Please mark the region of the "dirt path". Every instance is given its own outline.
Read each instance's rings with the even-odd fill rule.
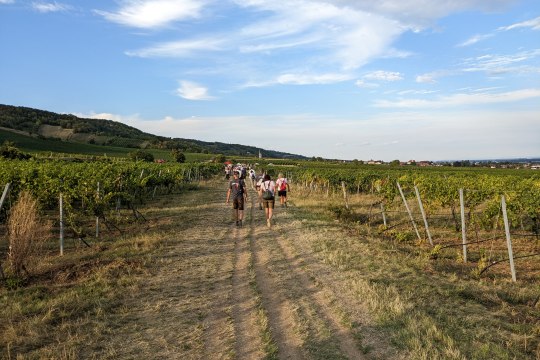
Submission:
[[[314,276],[324,267],[311,252],[310,248],[301,236],[305,230],[292,209],[276,208],[276,225],[269,229],[265,225],[264,211],[258,209],[254,192],[250,191],[251,199],[245,212],[244,227],[236,227],[232,221],[229,206],[224,204],[226,183],[218,183],[159,205],[153,211],[163,214],[159,223],[160,231],[152,230],[147,236],[161,237],[161,246],[150,261],[153,265],[148,275],[140,279],[139,284],[116,313],[104,315],[100,346],[91,346],[81,355],[90,358],[250,359],[367,359],[359,330],[350,324],[360,319],[352,319],[360,310],[360,304],[351,304],[351,299],[336,294],[334,284],[324,283],[331,278]],[[348,306],[357,306],[354,312],[347,312]]]

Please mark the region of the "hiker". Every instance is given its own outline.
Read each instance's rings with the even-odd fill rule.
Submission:
[[[276,181],[276,187],[278,191],[278,196],[280,197],[280,201],[281,207],[287,207],[287,191],[290,191],[289,182],[288,184],[287,178],[284,177],[283,173],[279,173],[278,175],[278,179]]]
[[[255,186],[255,190],[257,191],[258,197],[259,210],[261,210],[263,209],[262,204],[262,192],[260,191],[262,183],[263,183],[264,179],[264,174],[262,174],[256,179],[258,179]]]
[[[271,180],[270,175],[266,174],[263,179],[259,192],[262,198],[262,203],[264,208],[268,227],[271,227],[271,223],[275,201],[275,182]]]
[[[248,171],[252,189],[255,187],[256,172],[255,171],[253,168],[250,168],[249,171]]]
[[[240,179],[240,172],[236,171],[233,174],[233,179],[230,181],[227,196],[226,202],[228,205],[232,196],[233,208],[235,211],[236,226],[242,226],[244,203],[247,202],[248,196],[247,191],[244,180]]]

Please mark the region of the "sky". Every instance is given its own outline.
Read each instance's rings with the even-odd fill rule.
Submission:
[[[348,160],[453,160],[540,157],[540,0],[215,0],[62,0],[0,0],[0,103],[86,117],[115,120],[155,135],[247,145],[306,156]]]

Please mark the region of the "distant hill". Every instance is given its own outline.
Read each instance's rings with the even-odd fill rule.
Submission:
[[[258,148],[250,146],[217,142],[206,142],[197,140],[180,138],[168,138],[143,132],[133,127],[112,120],[80,118],[70,114],[61,114],[37,109],[0,104],[0,128],[26,136],[42,139],[58,139],[73,143],[133,148],[170,149],[176,148],[188,153],[205,153],[244,156],[258,156],[260,150],[264,158],[297,159],[305,159],[305,156]]]

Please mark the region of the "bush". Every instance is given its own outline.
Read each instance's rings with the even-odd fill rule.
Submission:
[[[21,152],[17,147],[16,148],[14,143],[9,141],[5,141],[1,147],[0,145],[0,156],[9,159],[18,159],[25,160],[30,158],[32,157],[28,154]]]
[[[8,255],[8,262],[9,268],[14,275],[18,277],[29,274],[31,262],[32,258],[40,252],[43,244],[50,234],[51,228],[51,223],[44,224],[40,221],[38,211],[38,203],[28,191],[23,191],[12,209],[7,223],[9,244]]]
[[[149,152],[142,150],[139,150],[129,153],[129,156],[131,160],[138,161],[153,162],[154,160],[154,155]]]
[[[176,162],[181,163],[185,163],[186,159],[185,154],[179,150],[177,149],[173,149],[172,151],[172,155]]]

